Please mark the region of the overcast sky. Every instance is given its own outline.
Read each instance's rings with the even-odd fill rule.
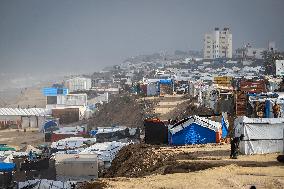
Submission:
[[[51,71],[56,72],[84,71],[91,72],[106,66],[121,63],[126,57],[141,54],[165,51],[171,53],[175,50],[200,50],[202,46],[204,33],[213,30],[215,26],[224,27],[230,27],[233,35],[233,49],[237,48],[248,42],[257,47],[266,47],[269,40],[275,41],[278,49],[284,49],[284,26],[283,22],[284,14],[284,0],[159,0],[103,0],[99,1],[93,0],[17,0],[0,0],[0,72],[20,72],[27,73],[40,72],[47,73]]]

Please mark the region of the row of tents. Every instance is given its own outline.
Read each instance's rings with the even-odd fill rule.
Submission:
[[[249,118],[244,116],[236,119],[234,125],[234,131],[229,137],[228,127],[228,123],[222,115],[222,123],[210,120],[208,118],[196,116],[190,116],[172,125],[166,125],[161,121],[157,119],[145,120],[144,124],[145,128],[145,143],[152,144],[186,145],[214,143],[219,143],[223,139],[231,137],[239,137],[240,135],[244,135],[244,139],[240,143],[240,152],[243,154],[260,154],[282,152],[284,151],[283,139],[284,131],[284,118]]]
[[[171,125],[171,124],[166,126],[163,122],[158,119],[153,119],[145,120],[144,124],[145,128],[145,142],[151,144],[161,144],[180,145],[203,144],[220,142],[221,138],[225,138],[228,133],[228,124],[223,117],[222,119],[222,123],[216,122],[208,119],[204,117],[196,116],[191,116],[183,119],[176,123]]]

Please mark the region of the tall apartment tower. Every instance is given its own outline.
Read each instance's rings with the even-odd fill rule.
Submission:
[[[206,59],[225,58],[232,58],[232,35],[230,32],[229,28],[225,28],[221,31],[220,32],[219,28],[215,28],[215,30],[211,33],[206,33],[204,39],[204,46],[203,51],[204,49],[204,58]]]

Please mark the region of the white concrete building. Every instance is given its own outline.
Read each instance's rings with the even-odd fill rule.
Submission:
[[[88,102],[87,98],[87,94],[85,93],[81,93],[83,94],[71,94],[63,95],[51,96],[47,96],[47,100],[46,107],[48,109],[69,107],[72,106],[83,107],[87,106],[87,102]]]
[[[204,39],[204,49],[203,47],[204,53],[204,58],[206,59],[225,58],[232,58],[232,35],[229,30],[229,28],[225,28],[221,31],[220,32],[219,28],[215,28],[215,30],[211,33],[206,33]]]
[[[89,78],[80,77],[76,77],[76,78],[69,79],[65,81],[66,86],[69,90],[70,92],[82,90],[87,90],[91,89],[92,85],[92,80]]]

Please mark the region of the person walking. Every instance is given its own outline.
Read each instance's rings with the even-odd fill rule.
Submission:
[[[240,137],[237,137],[231,138],[231,151],[230,158],[233,159],[237,159],[237,158],[239,154],[239,146],[241,139],[242,141],[244,137],[243,133]]]
[[[274,118],[278,118],[280,114],[280,105],[275,102],[275,104],[274,104],[272,109],[273,109]]]

